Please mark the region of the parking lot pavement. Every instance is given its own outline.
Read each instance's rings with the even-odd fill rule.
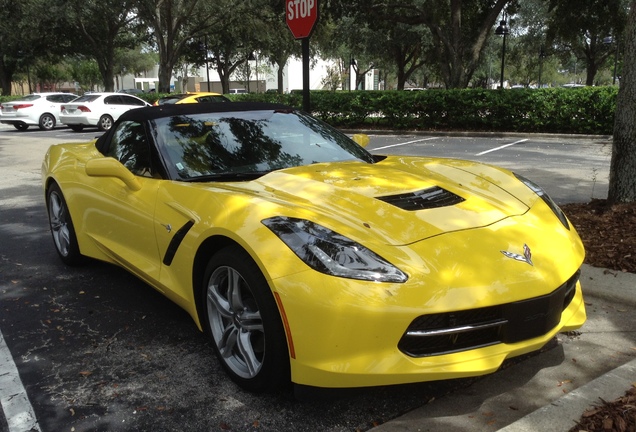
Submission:
[[[381,423],[375,430],[439,430],[441,425],[457,425],[458,430],[496,430],[519,420],[633,358],[634,335],[624,329],[634,328],[634,315],[621,299],[593,294],[591,290],[611,275],[585,270],[583,283],[589,318],[581,333],[562,335],[545,351],[507,364],[503,370],[480,379],[438,382],[336,393],[338,397],[298,401],[279,395],[254,395],[242,392],[227,377],[213,357],[212,349],[183,311],[124,271],[99,263],[74,270],[61,265],[50,242],[40,182],[40,164],[47,145],[78,137],[63,129],[50,133],[5,131],[0,132],[0,326],[43,431],[213,430],[308,431],[338,432],[367,430]],[[604,164],[594,146],[588,147],[593,163]],[[542,151],[531,149],[518,155],[537,156]],[[553,158],[570,148],[555,146]],[[513,154],[513,160],[519,168],[527,165]],[[0,432],[7,426],[0,415]],[[563,174],[556,179],[562,183],[568,176]],[[431,147],[416,149],[428,153]]]

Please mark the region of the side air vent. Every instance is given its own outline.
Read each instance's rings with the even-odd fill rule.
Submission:
[[[435,208],[455,205],[465,200],[465,199],[440,187],[435,186],[430,188],[415,192],[381,197],[376,198],[402,209],[412,211]]]

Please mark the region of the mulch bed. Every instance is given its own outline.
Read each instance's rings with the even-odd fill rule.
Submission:
[[[636,273],[636,203],[620,204],[609,205],[607,201],[597,199],[587,203],[566,204],[561,207],[580,234],[586,250],[586,263],[596,267],[605,268],[620,271]]]
[[[592,266],[624,272],[636,273],[636,203],[610,205],[606,200],[593,200],[588,203],[565,204],[561,207],[577,230],[586,248],[586,255],[585,262]],[[601,399],[599,404],[588,409],[582,414],[581,418],[569,432],[636,432],[636,389],[633,385],[624,396],[610,402]]]
[[[624,396],[611,402],[606,402],[601,399],[601,404],[587,409],[583,414],[579,422],[568,431],[571,432],[632,432],[636,431],[636,387],[632,387]]]

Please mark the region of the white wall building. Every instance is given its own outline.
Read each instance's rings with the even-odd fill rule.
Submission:
[[[213,84],[221,82],[219,76],[213,68],[207,69],[203,67],[199,69],[198,77],[191,77],[187,89],[182,89],[180,77],[174,75],[171,80],[171,91],[207,91],[207,76],[209,72],[211,87],[218,88]],[[137,77],[130,75],[116,78],[115,90],[135,88],[146,91],[157,88],[158,82],[158,66],[149,71],[142,77]],[[283,91],[303,90],[303,67],[302,60],[291,58],[285,67],[283,77]],[[323,81],[327,74],[328,68],[333,65],[332,61],[319,59],[310,65],[310,90],[323,89]],[[270,65],[270,72],[263,76],[259,76],[258,80],[261,84],[258,91],[274,90],[278,88],[276,67]],[[252,71],[250,91],[256,91],[256,75]],[[242,88],[246,85],[233,80],[230,88]],[[252,70],[256,69],[256,61],[251,61]],[[198,89],[193,88],[198,85]]]

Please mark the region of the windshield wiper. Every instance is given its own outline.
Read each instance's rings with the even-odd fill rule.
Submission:
[[[187,182],[202,182],[225,181],[240,181],[251,180],[259,178],[269,173],[271,171],[254,171],[250,172],[228,172],[208,174],[190,178],[182,179],[182,181]]]

